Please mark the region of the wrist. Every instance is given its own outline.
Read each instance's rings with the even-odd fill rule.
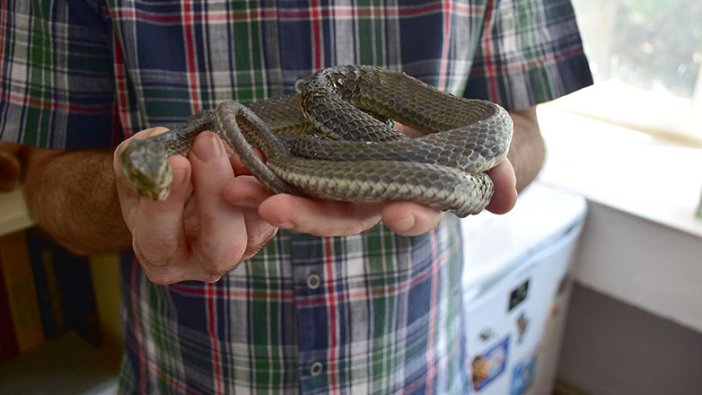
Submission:
[[[535,106],[524,110],[512,111],[510,112],[514,125],[513,137],[508,156],[516,175],[516,184],[518,192],[522,190],[537,177],[545,161],[545,144],[541,134],[536,113]]]
[[[111,163],[111,153],[107,151],[81,151],[69,152],[32,148],[28,150],[25,189],[28,207],[32,218],[36,225],[49,233],[60,244],[77,254],[94,254],[119,252],[128,249],[131,244],[131,236],[122,218],[117,195]]]

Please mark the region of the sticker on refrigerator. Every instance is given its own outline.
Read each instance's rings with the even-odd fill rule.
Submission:
[[[495,331],[491,328],[487,327],[482,329],[479,333],[479,338],[482,343],[486,342],[490,340],[495,336]]]
[[[508,311],[512,311],[516,307],[519,305],[527,298],[528,294],[529,284],[529,279],[511,291],[509,301]]]
[[[471,363],[473,383],[474,390],[479,391],[493,381],[505,371],[508,355],[509,335],[504,340],[497,344],[486,352],[476,356]]]
[[[536,354],[520,362],[515,365],[513,371],[510,395],[520,395],[525,394],[528,389],[533,385],[536,371],[536,366],[537,356]]]
[[[523,312],[521,312],[515,321],[515,325],[517,332],[517,344],[521,344],[527,331],[530,321],[528,316]]]

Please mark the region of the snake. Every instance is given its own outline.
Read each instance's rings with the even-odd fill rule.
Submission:
[[[166,160],[172,155],[187,155],[197,134],[206,130],[215,132],[232,148],[253,176],[272,191],[329,200],[357,203],[412,201],[443,211],[449,211],[461,217],[479,213],[487,206],[494,192],[494,185],[487,172],[506,158],[513,131],[512,119],[504,108],[490,101],[464,98],[442,91],[403,72],[374,66],[344,65],[319,70],[303,81],[296,94],[271,98],[246,104],[233,100],[223,100],[215,108],[198,111],[179,126],[159,135],[130,141],[119,157],[126,180],[141,197],[157,200],[167,199],[173,177]],[[395,121],[422,132],[422,136],[414,138],[395,130]],[[255,153],[254,147],[262,151],[265,160]]]

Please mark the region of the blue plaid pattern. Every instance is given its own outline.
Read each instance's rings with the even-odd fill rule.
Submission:
[[[374,64],[404,71],[446,91],[499,102],[509,109],[521,109],[552,99],[592,83],[570,3],[565,0],[313,0],[243,1],[9,0],[1,3],[0,26],[0,136],[5,140],[61,149],[104,148],[145,127],[177,124],[194,112],[225,99],[253,101],[293,92],[296,81],[321,68],[336,64]],[[466,356],[460,279],[463,266],[459,220],[449,214],[436,230],[418,237],[400,237],[380,225],[356,237],[322,238],[282,231],[263,251],[215,284],[182,283],[167,287],[150,284],[131,255],[123,258],[125,345],[120,391],[124,393],[301,393],[310,394],[467,393],[471,385]]]

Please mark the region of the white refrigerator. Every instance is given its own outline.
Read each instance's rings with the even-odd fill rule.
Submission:
[[[514,210],[507,215],[499,216],[487,213],[463,221],[465,263],[463,281],[466,316],[468,361],[473,377],[473,393],[483,395],[551,394],[557,369],[557,361],[571,284],[571,262],[586,213],[586,202],[584,197],[536,183],[523,192]]]

